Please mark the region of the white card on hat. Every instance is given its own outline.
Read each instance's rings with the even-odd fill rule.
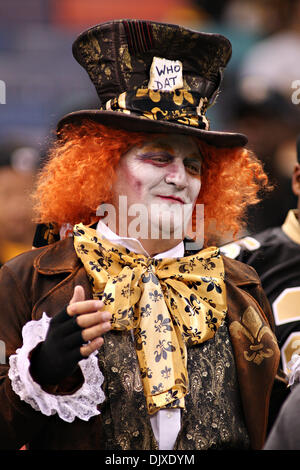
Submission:
[[[148,84],[148,88],[153,90],[166,91],[171,91],[175,90],[179,88],[183,88],[183,69],[182,62],[178,60],[175,61],[163,58],[155,57],[154,56],[150,70],[150,79]]]

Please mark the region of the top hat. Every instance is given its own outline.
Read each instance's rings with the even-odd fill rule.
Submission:
[[[205,115],[207,108],[215,102],[220,86],[224,70],[231,56],[231,44],[227,38],[218,34],[201,33],[176,25],[140,20],[115,20],[95,26],[79,35],[73,45],[73,56],[84,67],[95,87],[101,104],[101,108],[76,111],[68,114],[60,120],[57,127],[59,132],[66,123],[79,122],[86,117],[107,126],[133,131],[160,133],[178,133],[198,137],[210,144],[220,147],[246,146],[247,140],[245,135],[236,133],[212,131]]]

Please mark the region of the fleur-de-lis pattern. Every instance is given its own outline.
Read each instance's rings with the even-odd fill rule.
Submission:
[[[188,90],[184,88],[174,90],[176,91],[161,92],[146,88],[139,88],[136,90],[130,90],[122,93],[117,97],[113,98],[106,102],[102,109],[130,114],[132,113],[151,120],[164,120],[201,128],[205,129],[209,129],[209,121],[205,116],[208,105],[208,99],[202,97],[200,92]]]
[[[230,331],[233,336],[247,341],[249,346],[248,350],[244,350],[244,357],[247,361],[252,362],[257,365],[260,365],[265,358],[273,357],[274,353],[274,349],[270,348],[270,342],[265,342],[266,338],[271,339],[271,343],[278,345],[274,335],[269,326],[263,325],[263,323],[260,316],[252,306],[249,306],[242,315],[241,322],[235,321],[230,325]]]
[[[187,345],[193,346],[213,338],[226,315],[227,311],[223,261],[218,248],[211,247],[190,256],[175,258],[153,259],[130,251],[123,247],[114,245],[100,237],[95,230],[80,224],[74,227],[74,247],[85,268],[89,278],[93,280],[91,284],[95,298],[101,298],[105,304],[105,309],[112,313],[112,330],[134,330],[135,344],[148,411],[151,414],[164,407],[184,407],[184,398],[189,388],[187,370]]]

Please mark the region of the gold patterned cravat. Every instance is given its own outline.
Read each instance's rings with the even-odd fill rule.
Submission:
[[[101,237],[95,230],[78,223],[74,228],[74,247],[83,264],[92,285],[94,298],[101,299],[105,304],[105,309],[112,313],[112,330],[134,330],[135,344],[149,414],[155,413],[158,409],[168,407],[184,407],[184,396],[188,392],[187,357],[187,345],[196,345],[212,338],[225,317],[227,310],[223,260],[217,247],[210,247],[188,257],[156,259],[132,252],[121,246],[114,245]]]

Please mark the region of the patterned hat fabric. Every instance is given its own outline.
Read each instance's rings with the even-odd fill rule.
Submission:
[[[84,118],[92,119],[104,125],[125,130],[158,133],[175,133],[196,136],[215,146],[224,147],[244,146],[248,142],[245,135],[237,133],[212,131],[208,120],[205,115],[208,107],[213,105],[219,92],[224,70],[231,56],[231,44],[223,35],[197,32],[180,26],[149,21],[137,20],[115,20],[95,26],[79,35],[73,45],[73,56],[87,72],[96,89],[100,102],[100,108],[76,111],[68,114],[60,120],[57,127],[59,132],[66,123],[80,122]]]

